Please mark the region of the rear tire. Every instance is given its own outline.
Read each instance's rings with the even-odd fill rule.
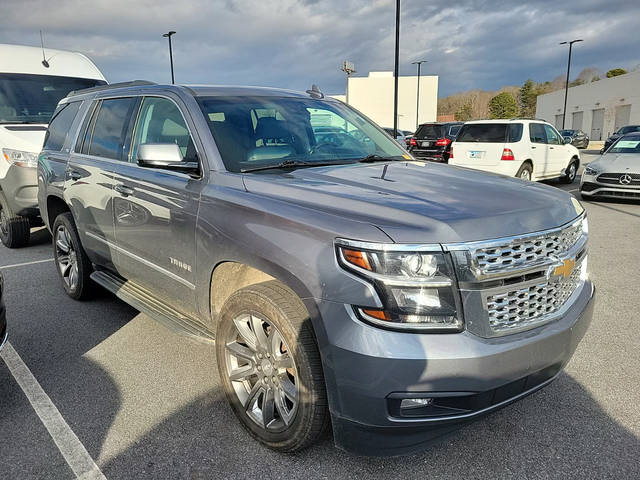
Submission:
[[[52,227],[54,256],[55,265],[62,282],[65,291],[72,299],[79,300],[88,298],[92,292],[94,285],[90,279],[90,275],[92,271],[92,265],[83,248],[71,213],[67,212],[57,216]]]
[[[522,180],[531,181],[532,175],[532,168],[530,164],[528,163],[524,163],[520,168],[516,174],[516,177],[521,179]]]
[[[566,184],[572,184],[575,180],[577,173],[577,168],[578,168],[576,160],[572,160],[566,170],[566,174],[560,178],[560,182]]]
[[[244,287],[230,296],[223,306],[217,328],[216,355],[222,385],[232,409],[245,429],[257,440],[275,451],[295,452],[311,445],[323,435],[327,428],[329,420],[326,391],[319,352],[306,308],[292,291],[276,280]]]
[[[13,213],[6,200],[4,194],[0,193],[0,240],[7,248],[18,248],[26,246],[29,242],[30,236],[30,223],[29,219]]]

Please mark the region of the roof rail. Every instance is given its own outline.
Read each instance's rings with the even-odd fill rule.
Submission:
[[[537,121],[546,122],[546,120],[538,118],[532,117],[512,117],[514,118],[510,118],[510,120],[533,120]]]
[[[133,81],[123,82],[97,86],[84,89],[76,90],[69,92],[68,97],[83,94],[107,90],[115,88],[130,87],[137,86],[152,85],[156,85],[156,83],[150,81],[142,80],[135,80]]]

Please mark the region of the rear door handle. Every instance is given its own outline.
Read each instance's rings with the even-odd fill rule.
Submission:
[[[538,147],[535,146],[531,146],[532,149],[536,149]]]
[[[121,184],[117,184],[119,185],[115,185],[114,190],[121,194],[124,197],[135,194],[135,190],[131,187]]]

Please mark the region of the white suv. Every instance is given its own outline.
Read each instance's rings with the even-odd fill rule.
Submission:
[[[580,160],[578,149],[567,143],[553,126],[543,121],[535,120],[513,119],[511,120],[487,120],[467,122],[461,129],[453,143],[449,164],[513,176],[526,180],[540,180],[560,177],[563,182],[572,183],[575,179]]]

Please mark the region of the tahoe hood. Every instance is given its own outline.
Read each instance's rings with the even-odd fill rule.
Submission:
[[[406,161],[303,168],[290,171],[272,170],[250,173],[244,176],[245,187],[250,192],[357,222],[365,222],[380,228],[392,241],[400,243],[446,243],[489,239],[534,232],[561,226],[576,218],[582,211],[582,206],[569,194],[551,186],[441,164]]]

